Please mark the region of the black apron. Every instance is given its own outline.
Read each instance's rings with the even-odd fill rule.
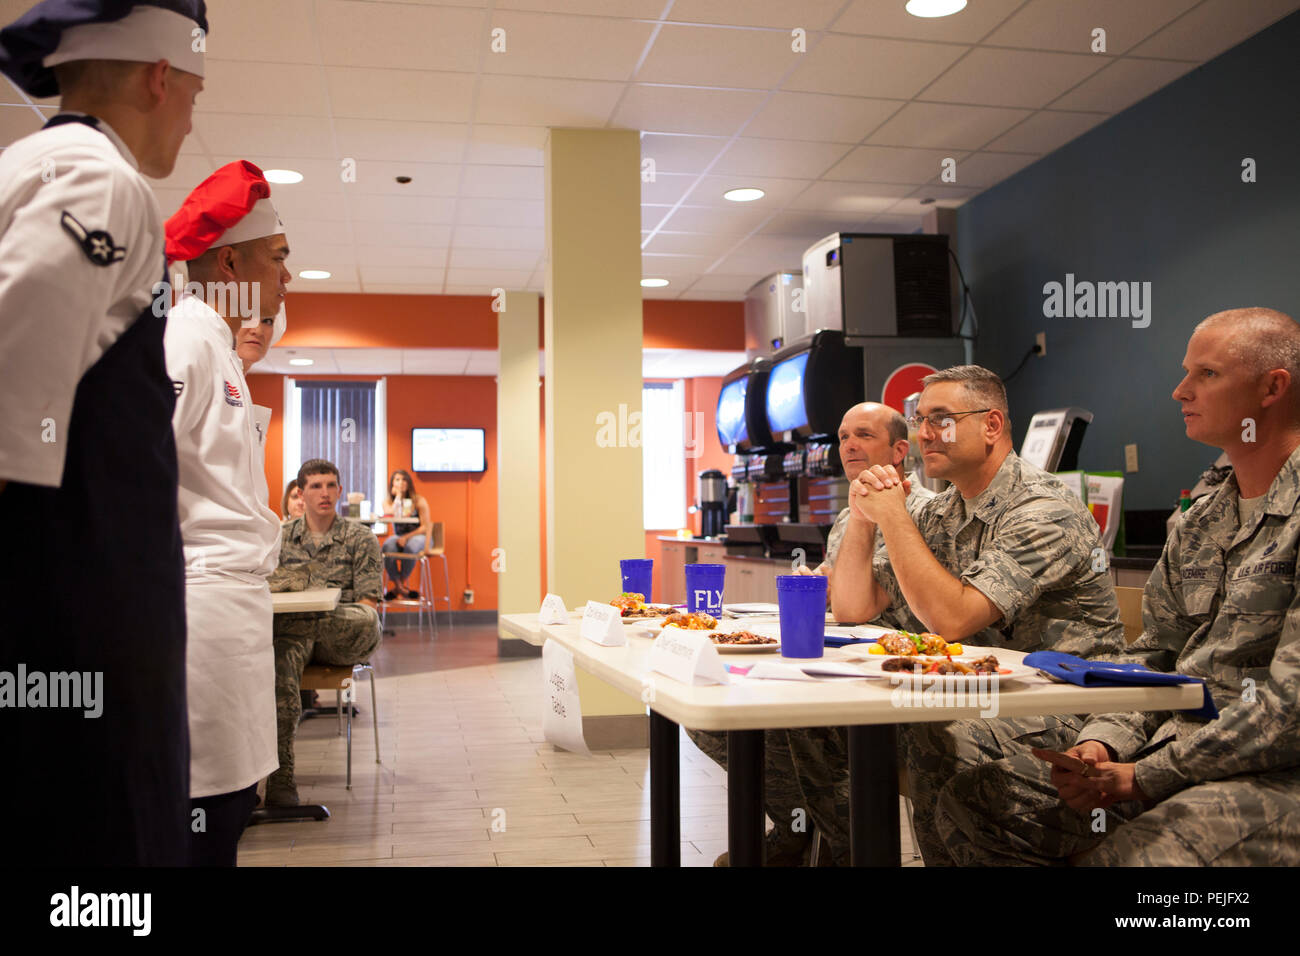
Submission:
[[[0,790],[0,818],[7,833],[7,860],[17,865],[186,865],[189,840],[189,747],[186,697],[184,567],[177,508],[178,465],[172,426],[175,393],[164,362],[163,337],[166,320],[147,309],[79,380],[70,421],[56,423],[56,439],[67,444],[61,487],[49,488],[13,482],[0,494],[0,523],[6,542],[0,550],[0,575],[10,600],[0,620],[0,670],[15,675],[21,662],[28,673],[102,672],[101,717],[87,719],[84,708],[0,708],[0,735],[8,770]],[[47,123],[81,122],[96,128],[94,119],[62,115]]]

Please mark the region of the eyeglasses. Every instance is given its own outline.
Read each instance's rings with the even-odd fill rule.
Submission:
[[[928,423],[932,431],[939,431],[947,422],[966,415],[983,413],[993,410],[990,408],[955,412],[936,412],[926,416],[920,416],[914,415],[906,420],[907,425],[914,430],[919,430],[922,423]]]

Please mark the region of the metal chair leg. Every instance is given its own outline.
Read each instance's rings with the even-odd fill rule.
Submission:
[[[904,800],[906,813],[909,825],[909,830],[913,847],[912,854],[914,860],[919,860],[923,858],[920,852],[914,823],[913,810],[913,804],[910,798],[905,796]]]
[[[814,826],[813,833],[813,840],[810,855],[809,865],[812,869],[818,867],[823,844],[823,839],[822,832]]]
[[[343,731],[342,724],[343,700],[343,694],[341,690],[337,692],[337,726],[336,735],[342,735]],[[349,715],[351,709],[349,704]]]
[[[376,763],[381,763],[380,757],[377,702],[377,694],[375,684],[375,676],[373,667],[366,666],[366,670],[370,684],[372,696],[372,722],[374,730],[376,758]]]
[[[351,751],[352,739],[352,706],[351,695],[349,692],[347,704],[347,728],[346,751],[346,789],[351,790],[352,755]],[[350,690],[355,687],[356,673],[354,668],[352,684]],[[342,698],[342,691],[340,695]]]
[[[444,566],[444,578],[446,598],[448,605],[448,625],[449,629],[453,629],[454,625],[452,617],[452,602],[449,577],[448,562],[445,554],[441,554],[440,557]],[[435,615],[436,613],[436,602],[435,604]]]

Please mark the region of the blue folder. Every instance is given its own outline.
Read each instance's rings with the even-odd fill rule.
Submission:
[[[1025,656],[1023,663],[1056,678],[1081,686],[1111,686],[1126,685],[1155,686],[1191,683],[1201,684],[1204,692],[1203,706],[1191,712],[1196,716],[1211,719],[1217,718],[1218,712],[1208,688],[1201,679],[1179,674],[1155,671],[1141,664],[1106,661],[1089,661],[1076,656],[1052,651],[1038,651]]]

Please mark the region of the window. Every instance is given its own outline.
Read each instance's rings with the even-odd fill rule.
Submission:
[[[287,377],[286,386],[284,444],[284,482],[294,477],[303,462],[313,458],[326,458],[338,467],[345,502],[347,492],[358,491],[378,506],[385,482],[386,453],[384,404],[385,382],[299,381]]]
[[[684,420],[684,382],[678,381],[672,384],[646,383],[643,387],[641,442],[643,455],[643,526],[648,529],[675,529],[685,526],[687,505],[683,424]]]

